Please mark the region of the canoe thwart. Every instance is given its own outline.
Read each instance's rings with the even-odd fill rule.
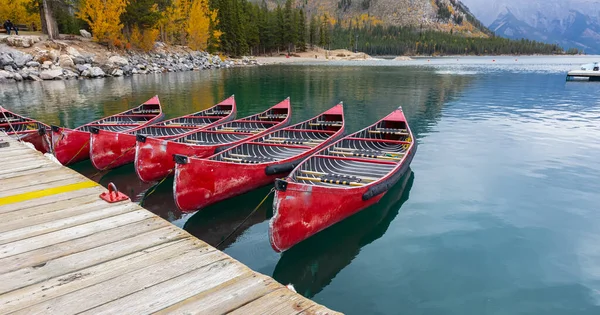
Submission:
[[[296,176],[296,179],[309,181],[326,183],[331,184],[343,185],[352,186],[356,186],[356,187],[366,185],[363,183],[357,182],[353,182],[346,180],[342,180],[330,178],[326,178],[320,177],[321,178],[313,177]]]
[[[391,135],[395,135],[408,136],[409,134],[408,132],[394,131],[389,131],[373,130],[369,130],[368,133],[374,134]]]
[[[374,150],[368,150],[353,148],[335,147],[330,148],[335,150],[353,152],[357,153],[370,154],[374,154],[387,156],[392,157],[401,157],[405,155],[405,153],[403,152],[380,151]]]
[[[269,162],[273,161],[273,158],[269,157],[265,157],[245,156],[237,154],[229,154],[232,156],[238,156],[238,158],[223,157],[224,160],[234,162],[248,164],[257,164]]]
[[[341,155],[346,156],[361,157],[379,159],[387,160],[400,161],[403,157],[373,154],[369,152],[368,153],[356,152],[331,151],[329,151],[329,153]]]
[[[287,118],[288,115],[286,114],[271,114],[267,115],[259,116],[259,119],[283,119]]]
[[[343,126],[343,122],[337,121],[319,121],[315,122],[311,122],[310,121],[309,126],[317,126],[334,127],[341,127]]]
[[[379,179],[352,175],[335,174],[331,174],[320,172],[313,171],[309,170],[299,170],[299,172],[312,175],[328,178],[345,179],[354,180],[352,181],[359,182],[372,182],[377,180]]]

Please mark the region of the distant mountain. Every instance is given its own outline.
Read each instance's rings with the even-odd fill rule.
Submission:
[[[579,48],[589,54],[600,54],[600,0],[476,0],[463,0],[469,7],[473,13],[497,35],[513,39],[524,38],[559,44],[565,48]]]
[[[351,22],[365,24],[365,23],[378,24],[389,26],[411,26],[447,32],[457,33],[475,37],[486,37],[490,34],[488,29],[471,13],[465,5],[456,0],[293,0],[294,6],[302,7],[309,16],[326,14],[344,27]],[[287,0],[249,0],[257,3],[266,2],[271,9],[279,5],[283,7]]]

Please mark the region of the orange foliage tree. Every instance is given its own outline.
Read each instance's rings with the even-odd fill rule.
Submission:
[[[208,42],[211,36],[217,39],[221,34],[217,31],[213,31],[212,26],[216,24],[217,18],[217,11],[209,9],[208,0],[193,0],[190,14],[188,19],[186,28],[188,45],[191,48],[195,50],[204,50],[207,48]]]
[[[127,0],[82,0],[80,4],[79,9],[76,15],[90,25],[94,39],[98,41],[112,44],[119,43],[122,36],[122,32],[123,25],[121,22],[120,17],[125,11],[127,4]]]
[[[130,44],[137,48],[138,48],[144,51],[150,51],[154,46],[154,44],[157,39],[159,35],[159,30],[155,28],[141,30],[136,26],[134,26],[130,36]]]
[[[209,39],[217,39],[221,34],[213,28],[217,23],[217,11],[209,8],[208,0],[174,0],[171,7],[166,12],[162,25],[167,41],[171,43],[184,44],[195,50],[206,50]]]

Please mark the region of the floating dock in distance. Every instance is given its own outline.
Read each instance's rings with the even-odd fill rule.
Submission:
[[[0,313],[120,314],[173,313],[198,314],[219,314],[231,312],[241,314],[338,314],[299,295],[269,277],[253,271],[234,259],[132,202],[107,203],[98,197],[105,189],[74,171],[51,161],[38,152],[0,132],[0,142],[5,143],[0,149],[0,193]]]
[[[566,81],[600,81],[600,71],[588,70],[573,70],[568,72],[566,79]]]

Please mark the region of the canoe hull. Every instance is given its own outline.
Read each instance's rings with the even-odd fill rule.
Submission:
[[[241,140],[211,145],[197,145],[179,142],[173,140],[185,138],[195,133],[194,131],[180,137],[168,140],[148,137],[138,140],[135,152],[135,166],[136,172],[141,180],[146,182],[157,181],[174,173],[175,164],[174,159],[174,155],[179,155],[200,158],[205,158],[213,155],[219,150],[225,149],[253,139],[274,130],[282,128],[288,125],[291,117],[291,109],[289,99],[287,99],[282,102],[272,107],[263,113],[257,114],[240,119],[235,121],[243,121],[266,113],[272,110],[287,110],[287,117],[270,128],[258,134],[249,136]],[[203,132],[202,130],[197,132]]]
[[[106,170],[111,169],[134,162],[135,154],[136,137],[135,134],[114,132],[103,130],[97,130],[97,132],[92,132],[90,138],[90,149],[89,153],[90,159],[94,167],[99,170]]]
[[[51,152],[50,144],[51,138],[51,133],[49,129],[48,130],[44,129],[39,130],[34,132],[29,132],[25,134],[20,135],[19,138],[22,141],[30,143],[34,145],[35,149],[45,154],[46,153]]]
[[[175,167],[174,155],[195,156],[193,157],[204,158],[213,155],[219,146],[195,146],[177,142],[162,139],[146,138],[145,142],[138,141],[136,145],[135,154],[135,168],[139,178],[145,182],[158,181],[171,174]]]
[[[266,165],[240,164],[226,164],[215,161],[199,159],[188,159],[188,163],[182,164],[177,164],[175,168],[174,195],[177,206],[184,212],[192,212],[218,202],[250,191],[269,184],[273,183],[277,177],[282,177],[282,174],[270,175],[266,175],[265,170]]]
[[[64,165],[70,165],[74,163],[89,159],[90,145],[90,133],[88,132],[65,128],[57,127],[53,126],[51,136],[54,155],[59,162]]]
[[[390,174],[379,183],[389,183],[390,187],[384,191],[366,200],[363,197],[373,185],[354,188],[332,188],[324,186],[304,185],[293,182],[287,182],[285,189],[276,186],[273,208],[274,213],[269,225],[269,237],[272,248],[278,252],[284,251],[325,229],[366,208],[378,202],[393,184],[397,183],[408,170],[411,162],[416,152],[416,144],[411,150],[402,164],[395,172]]]

